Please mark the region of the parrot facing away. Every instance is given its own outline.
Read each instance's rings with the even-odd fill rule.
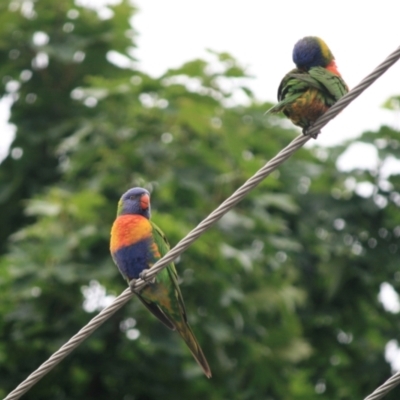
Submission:
[[[150,268],[167,253],[170,247],[164,234],[150,219],[151,212],[150,195],[148,191],[142,188],[137,187],[129,190],[123,194],[118,204],[117,215],[112,227],[111,234],[110,249],[112,257],[120,272],[130,285],[140,278],[143,271]],[[156,276],[153,281],[148,283],[139,293],[135,293],[148,310],[170,329],[178,331],[207,377],[211,378],[211,370],[199,344],[196,339],[192,330],[188,324],[185,307],[179,286],[177,274],[174,264],[170,263],[167,267],[161,270]]]
[[[323,40],[317,37],[310,36],[300,39],[295,45],[293,51],[293,58],[296,68],[287,73],[282,80],[278,89],[278,101],[280,102],[266,112],[270,113],[282,112],[295,124],[303,128],[303,134],[307,135],[308,128],[336,102],[348,92],[348,88],[338,71],[333,54]]]

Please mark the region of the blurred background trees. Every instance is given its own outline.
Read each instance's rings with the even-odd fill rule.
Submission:
[[[231,55],[212,52],[213,61],[193,60],[156,78],[134,68],[134,31],[129,22],[136,9],[126,0],[113,7],[107,18],[70,0],[13,1],[0,4],[0,49],[1,95],[12,99],[11,120],[17,132],[8,157],[0,165],[1,208],[0,245],[0,394],[4,397],[126,287],[108,252],[109,233],[120,195],[131,186],[143,186],[152,191],[153,218],[174,245],[298,133],[282,119],[262,116],[268,105],[259,103],[246,86],[246,71]],[[133,299],[24,396],[33,399],[286,399],[350,399],[363,398],[391,374],[390,366],[383,358],[387,342],[397,338],[400,326],[396,313],[386,311],[377,297],[384,282],[399,290],[398,258],[400,175],[384,173],[386,161],[400,158],[398,131],[383,126],[378,132],[367,132],[357,140],[378,147],[378,166],[348,171],[337,170],[336,163],[351,142],[327,149],[316,146],[296,153],[179,258],[177,266],[191,324],[212,367],[213,379],[206,380],[177,334],[167,330]],[[248,99],[240,105],[236,101],[239,93]],[[399,397],[395,390],[387,399]]]

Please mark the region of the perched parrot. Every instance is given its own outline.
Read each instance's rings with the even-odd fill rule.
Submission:
[[[112,257],[120,272],[130,285],[138,279],[143,271],[152,267],[160,258],[166,254],[170,247],[164,233],[150,220],[151,210],[149,192],[142,188],[137,187],[129,190],[122,196],[118,204],[117,215],[112,227],[111,234],[110,249]],[[135,293],[146,307],[152,313],[165,325],[170,329],[178,331],[207,377],[211,378],[211,370],[199,344],[196,339],[192,330],[188,324],[185,307],[179,286],[177,274],[174,264],[170,263],[167,267],[157,274],[153,281],[148,283],[139,293]]]
[[[324,41],[317,37],[310,36],[300,39],[295,45],[293,51],[293,60],[297,68],[292,70],[284,76],[278,89],[278,100],[280,102],[265,113],[283,112],[294,124],[303,128],[303,134],[307,134],[308,128],[337,101],[348,92],[348,88],[337,69],[334,57],[332,53]]]

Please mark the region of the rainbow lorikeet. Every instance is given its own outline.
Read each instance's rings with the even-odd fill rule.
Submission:
[[[297,68],[292,70],[284,76],[278,89],[278,99],[279,103],[267,111],[267,113],[283,112],[294,124],[303,128],[303,134],[307,134],[308,128],[338,100],[348,92],[348,88],[337,69],[334,57],[332,53],[324,41],[317,37],[310,36],[300,39],[295,45],[293,51],[293,60]]]
[[[164,233],[150,220],[151,210],[149,192],[142,188],[137,187],[129,190],[122,196],[118,204],[117,216],[112,227],[110,249],[112,257],[122,275],[131,284],[140,277],[143,271],[150,268],[163,256],[167,253],[170,247]],[[148,283],[139,293],[135,293],[146,307],[165,325],[172,330],[177,330],[180,335],[186,343],[195,358],[207,377],[211,378],[211,371],[206,359],[188,323],[185,307],[179,286],[177,274],[174,264],[170,264],[158,273],[152,282]]]

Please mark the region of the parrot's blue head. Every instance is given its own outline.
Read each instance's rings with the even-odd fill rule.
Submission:
[[[310,36],[300,39],[295,45],[293,51],[293,60],[299,70],[300,69],[307,70],[313,67],[319,66],[324,67],[328,66],[334,59],[334,57],[330,50],[324,41],[317,37]]]
[[[122,196],[118,204],[117,216],[129,214],[137,215],[141,215],[150,220],[151,211],[150,198],[150,193],[146,189],[137,187],[129,189],[126,193],[125,192]]]

